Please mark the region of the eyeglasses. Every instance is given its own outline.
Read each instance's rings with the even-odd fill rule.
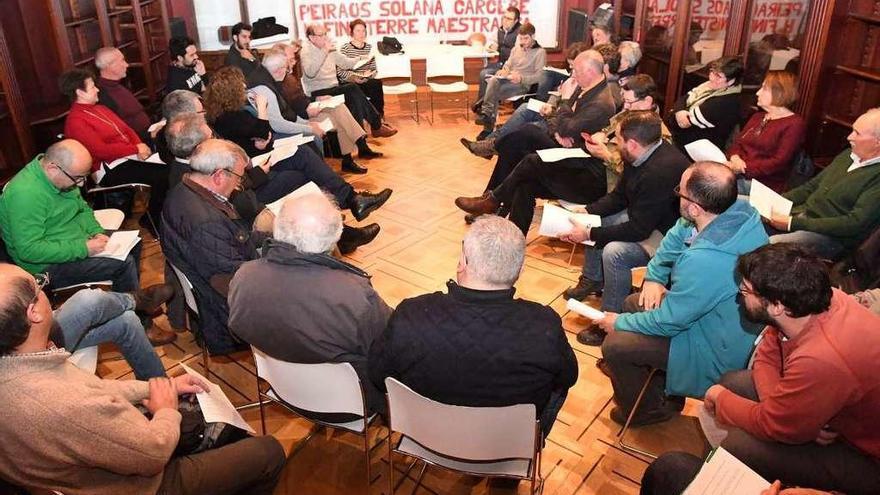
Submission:
[[[515,17],[509,16],[503,16],[503,19],[506,20],[511,21],[515,21],[516,19]]]
[[[627,105],[631,105],[640,101],[644,100],[644,97],[635,99],[631,100],[628,100],[624,99],[623,102],[625,106]]]
[[[88,175],[84,175],[74,176],[70,174],[59,165],[56,163],[52,164],[65,175],[69,179],[77,186],[79,187],[83,186],[86,182]]]
[[[238,178],[240,182],[241,181],[244,180],[244,175],[242,174],[238,174],[231,170],[225,169],[223,171]]]
[[[31,302],[32,305],[37,302],[40,293],[48,286],[50,282],[50,278],[48,273],[41,273],[34,275],[34,277],[36,284],[36,292],[34,297]]]
[[[684,199],[693,203],[699,206],[704,209],[706,208],[699,202],[681,193],[681,189],[679,185],[676,185],[673,190],[674,194],[680,198]]]

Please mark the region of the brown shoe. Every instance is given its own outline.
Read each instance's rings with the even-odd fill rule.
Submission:
[[[168,301],[174,294],[174,288],[169,284],[156,284],[136,292],[132,293],[135,301],[135,311],[150,316],[156,315],[161,309],[161,305]]]
[[[376,138],[382,138],[394,136],[398,131],[395,129],[384,123],[380,127],[376,129],[372,129],[372,136]]]
[[[491,192],[487,192],[479,197],[460,197],[455,200],[455,205],[459,208],[466,212],[477,216],[485,214],[494,214],[498,209],[500,205],[498,201],[494,197]]]
[[[157,325],[153,324],[146,332],[149,340],[153,346],[158,346],[167,344],[175,341],[178,335],[174,332],[166,331]]]

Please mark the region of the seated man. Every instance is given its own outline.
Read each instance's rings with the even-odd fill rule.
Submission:
[[[535,30],[534,25],[528,22],[523,22],[517,36],[517,43],[503,67],[490,77],[487,83],[480,113],[474,123],[483,126],[486,133],[494,130],[498,107],[500,101],[513,96],[525,94],[533,84],[537,83],[546,61],[546,51],[534,40]]]
[[[481,106],[481,101],[485,93],[488,79],[504,66],[517,42],[517,37],[521,26],[520,22],[521,12],[516,6],[509,6],[503,14],[501,20],[497,33],[496,41],[489,45],[488,51],[498,51],[498,58],[497,62],[490,62],[480,71],[479,78],[479,83],[478,98],[473,107],[474,112],[478,113]]]
[[[172,458],[181,434],[181,415],[178,411],[178,394],[200,393],[207,385],[189,375],[172,378],[152,378],[149,382],[134,380],[103,380],[68,363],[69,352],[53,347],[48,338],[54,323],[50,303],[33,277],[6,264],[0,270],[0,412],[4,419],[0,425],[0,478],[27,488],[63,491],[67,494],[183,494],[228,493],[271,494],[285,462],[285,454],[279,442],[270,436],[246,439],[207,452]],[[136,405],[146,407],[149,417],[137,409]]]
[[[367,374],[367,355],[371,345],[386,326],[391,310],[372,287],[367,273],[331,255],[343,229],[339,208],[321,194],[311,194],[286,201],[274,226],[274,239],[264,244],[262,258],[243,264],[236,272],[229,290],[229,329],[244,341],[277,359],[299,363],[348,362],[355,368],[363,385],[369,411],[384,411],[384,396],[370,384]]]
[[[823,258],[838,259],[846,250],[854,248],[880,225],[880,146],[880,108],[874,108],[861,115],[853,124],[853,129],[847,138],[852,148],[842,152],[816,176],[801,186],[787,192],[783,196],[793,202],[792,216],[774,215],[768,223],[772,228],[770,243],[791,242],[806,246]]]
[[[384,379],[389,376],[399,380],[423,396],[448,404],[483,407],[534,403],[545,438],[549,433],[570,387],[576,383],[578,374],[577,360],[567,340],[558,314],[550,308],[533,302],[514,298],[514,284],[520,275],[524,260],[525,238],[511,222],[494,216],[484,216],[475,221],[464,237],[455,282],[448,282],[448,293],[437,292],[405,300],[395,310],[384,333],[373,345],[368,360],[372,382],[384,392]]]
[[[251,25],[239,22],[231,28],[232,43],[224,60],[224,66],[234,66],[239,68],[246,77],[259,66],[259,60],[257,51],[251,51],[249,46],[253,29]]]
[[[599,324],[608,334],[601,348],[609,370],[617,406],[611,412],[612,421],[624,424],[652,368],[665,372],[655,374],[645,391],[632,424],[637,426],[664,421],[678,414],[684,405],[684,396],[699,397],[727,371],[745,368],[758,330],[742,321],[737,300],[738,288],[732,274],[737,257],[768,242],[756,210],[745,202],[737,202],[736,177],[725,165],[712,162],[697,162],[685,171],[675,192],[679,196],[681,218],[666,234],[654,258],[650,261],[641,293],[629,296],[624,303],[624,311],[644,311],[621,314],[607,312]]]
[[[676,147],[661,138],[661,118],[651,110],[626,112],[620,119],[614,138],[624,164],[623,175],[613,191],[586,207],[588,213],[602,217],[602,226],[590,228],[582,225],[574,225],[571,231],[560,238],[576,244],[590,239],[596,243],[594,247],[586,246],[583,272],[576,287],[565,292],[566,299],[583,299],[592,294],[602,294],[602,311],[622,312],[624,300],[630,292],[632,285],[631,268],[646,265],[659,246],[662,237],[679,218],[678,200],[673,191],[690,162]],[[578,335],[579,343],[600,346],[605,333],[597,327],[581,331]]]
[[[187,90],[198,94],[202,94],[207,81],[206,70],[203,62],[199,59],[197,47],[191,38],[184,36],[171,38],[169,42],[169,49],[171,61],[166,78],[166,91],[170,93],[176,90]]]
[[[741,256],[736,266],[746,317],[767,326],[755,353],[753,369],[727,373],[706,392],[704,406],[721,424],[733,427],[721,445],[766,479],[779,479],[786,484],[807,486],[850,494],[874,494],[880,486],[880,431],[875,427],[880,414],[880,376],[876,371],[880,356],[880,319],[842,291],[832,288],[827,268],[822,260],[796,244],[774,244]]]
[[[302,67],[302,87],[306,95],[314,99],[322,95],[344,95],[346,105],[359,123],[368,122],[373,137],[390,137],[397,133],[396,129],[383,122],[380,115],[357,85],[351,83],[339,84],[336,74],[336,67],[352,68],[359,59],[348,58],[337,51],[328,36],[326,27],[322,24],[309,24],[306,29],[307,38],[303,43],[300,54]]]
[[[126,61],[123,53],[115,47],[102,47],[95,53],[95,65],[100,73],[95,85],[100,89],[98,103],[110,109],[137,134],[142,142],[151,143],[151,137],[149,133],[150,119],[143,106],[134,94],[121,82],[127,75],[127,69],[129,65]]]

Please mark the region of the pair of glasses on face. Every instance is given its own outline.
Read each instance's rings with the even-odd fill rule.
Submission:
[[[676,185],[673,190],[674,194],[680,198],[684,199],[693,203],[699,206],[704,209],[706,208],[702,205],[702,204],[686,195],[681,192],[681,189],[679,185]]]
[[[644,96],[643,98],[639,98],[631,100],[628,100],[624,99],[623,102],[626,107],[630,106],[644,99]]]
[[[36,284],[36,292],[31,304],[33,304],[37,302],[40,293],[48,286],[50,282],[50,278],[48,273],[35,274],[34,277]]]
[[[59,165],[54,163],[52,164],[59,170],[70,180],[78,187],[82,187],[86,182],[88,175],[81,175],[75,176],[70,174]]]

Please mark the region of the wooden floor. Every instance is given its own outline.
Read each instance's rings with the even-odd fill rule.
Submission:
[[[428,96],[419,94],[423,117],[418,125],[406,115],[409,107],[405,100],[388,102],[387,119],[401,130],[391,139],[371,140],[371,145],[386,157],[362,163],[370,168],[368,175],[347,177],[357,189],[393,188],[394,194],[385,206],[370,215],[365,223],[378,222],[383,229],[375,241],[352,254],[347,260],[371,273],[374,286],[391,307],[405,298],[445,288],[445,282],[454,277],[463,233],[468,229],[453,201],[456,196],[481,194],[494,162],[470,155],[457,140],[462,137],[473,139],[480,129],[464,118],[463,103],[437,102],[436,120],[432,126],[427,120]],[[579,345],[575,338],[577,331],[586,326],[587,320],[566,311],[561,292],[577,280],[584,253],[578,248],[570,262],[571,245],[536,235],[534,227],[528,237],[526,265],[517,287],[517,296],[552,306],[560,314],[579,363],[579,381],[573,387],[544,448],[542,468],[545,495],[636,494],[647,461],[614,447],[618,426],[609,419],[612,391],[609,380],[594,366],[601,349]],[[321,431],[303,443],[313,426],[273,405],[267,409],[267,428],[291,453],[276,494],[333,494],[364,493],[365,481],[362,440],[354,435]],[[695,415],[698,402],[688,400],[684,416],[668,423],[632,430],[627,439],[649,451],[686,450],[700,455],[704,444]],[[256,383],[247,370],[253,370],[253,359],[243,353],[234,360],[216,359],[211,363],[212,380],[221,384],[233,402],[241,405],[255,400]],[[419,493],[448,494],[528,493],[527,483],[521,483],[519,489],[489,485],[486,480],[429,468]],[[172,375],[180,372],[177,362],[184,362],[202,372],[201,355],[190,334],[181,334],[177,342],[157,349]],[[143,252],[143,285],[161,282],[163,258],[157,242],[146,240]],[[112,348],[103,349],[97,373],[106,378],[131,378],[131,371]],[[386,446],[381,444],[372,454],[373,477],[370,494],[388,493]],[[245,418],[260,432],[260,421],[258,409],[245,411]],[[417,468],[401,485],[399,493],[411,493]],[[372,432],[374,443],[388,432],[383,427]],[[405,468],[404,459],[395,459],[395,468]],[[156,324],[169,326],[161,316]],[[329,160],[335,168],[339,160]]]

